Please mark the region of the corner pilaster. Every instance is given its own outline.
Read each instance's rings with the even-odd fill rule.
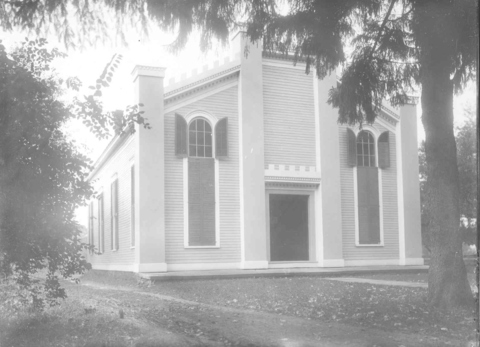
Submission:
[[[329,90],[337,84],[336,75],[333,73],[321,80],[314,76],[315,115],[318,119],[317,123],[319,128],[320,146],[320,159],[321,184],[319,188],[318,197],[320,203],[321,219],[319,222],[319,234],[317,247],[319,265],[325,267],[344,267],[343,250],[341,195],[340,158],[338,124],[337,126],[338,112],[334,108],[327,103]]]
[[[164,157],[164,120],[163,81],[166,68],[136,65],[132,73],[135,91],[135,102],[143,104],[144,115],[152,129],[146,129],[142,126],[136,125],[135,140],[136,144],[135,155],[135,206],[135,226],[137,242],[135,248],[135,272],[163,272],[167,271],[165,255],[165,180]]]
[[[248,40],[243,32],[239,32],[234,38],[232,43],[234,50],[240,51],[241,67],[239,79],[238,99],[239,115],[240,181],[241,257],[241,267],[245,269],[259,269],[268,267],[267,250],[265,189],[264,133],[262,59],[262,42],[253,43]]]
[[[397,144],[400,153],[397,152],[398,164],[397,174],[399,182],[398,186],[399,218],[399,253],[400,265],[423,265],[421,233],[421,217],[420,198],[419,175],[418,149],[417,134],[417,119],[416,106],[412,99],[413,102],[400,107],[400,121],[397,125],[397,137],[401,140]]]

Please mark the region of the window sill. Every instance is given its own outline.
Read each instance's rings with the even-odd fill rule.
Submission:
[[[379,244],[360,244],[356,243],[355,247],[384,247],[384,244],[383,243]]]

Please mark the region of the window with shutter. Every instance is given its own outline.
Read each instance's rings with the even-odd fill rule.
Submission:
[[[348,149],[348,162],[349,166],[353,167],[357,165],[356,150],[356,138],[355,134],[351,129],[347,128]]]
[[[119,250],[119,227],[118,223],[119,219],[118,204],[118,179],[114,179],[116,180],[111,184],[111,250]]]
[[[99,253],[103,253],[104,251],[104,203],[103,194],[100,194],[97,200],[98,204],[98,247]]]
[[[379,136],[378,143],[378,163],[380,168],[384,169],[390,167],[390,158],[389,137],[389,133],[390,132],[386,131]]]
[[[360,245],[372,245],[381,243],[380,232],[380,215],[379,192],[379,174],[377,166],[376,168],[375,141],[373,135],[367,131],[360,131],[357,137],[356,142],[357,179],[358,224],[359,232],[358,241]]]
[[[175,155],[179,157],[187,157],[188,153],[187,144],[187,123],[183,116],[179,115],[180,114],[175,114]]]
[[[189,155],[188,162],[188,246],[216,246],[216,238],[215,221],[216,217],[215,206],[215,160],[213,157],[213,147],[212,128],[210,124],[206,119],[200,118],[195,118],[190,123],[188,127],[188,151]]]
[[[218,121],[215,127],[215,157],[218,159],[223,159],[228,157],[228,118],[223,118]]]
[[[94,244],[94,225],[93,206],[93,201],[89,203],[89,208],[88,212],[89,216],[88,233],[89,244],[93,246]]]

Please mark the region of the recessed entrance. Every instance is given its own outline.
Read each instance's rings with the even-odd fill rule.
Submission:
[[[309,261],[309,256],[308,203],[309,195],[277,194],[269,194],[270,230],[270,261]]]

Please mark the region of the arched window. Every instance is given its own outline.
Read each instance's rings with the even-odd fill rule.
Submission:
[[[212,158],[212,129],[209,123],[205,119],[201,118],[196,118],[190,123],[189,128],[189,157]]]
[[[357,144],[356,148],[357,158],[357,166],[367,166],[374,167],[376,166],[375,149],[375,144],[373,136],[370,132],[366,131],[361,131],[358,135],[356,144]]]
[[[184,182],[188,194],[185,200],[185,210],[188,222],[187,229],[187,236],[185,242],[185,247],[219,247],[218,217],[219,213],[217,191],[218,178],[215,172],[216,160],[228,160],[228,118],[223,118],[216,121],[214,117],[207,115],[202,116],[203,112],[198,112],[197,114],[186,118],[179,114],[175,113],[175,155],[179,158],[184,158],[186,166],[187,178]],[[215,150],[213,150],[213,142],[215,142]],[[212,140],[215,135],[215,141]]]

